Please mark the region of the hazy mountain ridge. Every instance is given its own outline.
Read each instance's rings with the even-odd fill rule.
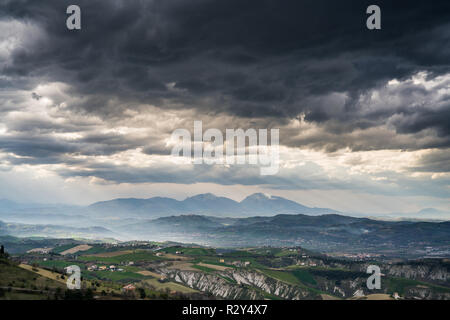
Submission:
[[[69,221],[78,226],[89,223],[87,220],[102,220],[114,218],[123,219],[152,219],[156,218],[190,214],[236,218],[263,216],[273,216],[281,214],[303,214],[314,216],[329,214],[337,214],[356,217],[399,221],[404,220],[443,221],[450,220],[450,212],[431,208],[425,208],[417,212],[405,213],[386,213],[370,214],[362,212],[346,213],[327,208],[308,207],[297,202],[276,196],[272,196],[261,193],[255,193],[238,202],[228,198],[216,196],[210,193],[196,195],[182,200],[165,197],[154,197],[146,199],[132,198],[120,198],[104,201],[96,202],[88,206],[81,206],[58,204],[18,203],[10,200],[0,199],[0,220],[20,223],[63,223]]]
[[[349,216],[331,209],[311,208],[290,200],[279,197],[256,193],[239,202],[223,197],[218,197],[212,194],[201,194],[181,200],[159,197],[144,199],[117,199],[95,203],[87,207],[19,205],[9,201],[0,201],[0,205],[5,203],[5,208],[0,209],[0,220],[9,222],[0,224],[0,234],[23,237],[32,236],[66,238],[70,237],[99,238],[114,238],[120,240],[146,240],[188,242],[210,245],[235,247],[244,246],[269,246],[300,245],[310,249],[353,252],[361,251],[382,252],[415,252],[417,256],[450,256],[450,222],[431,222],[402,220],[390,221],[364,217]],[[423,209],[424,215],[428,212],[437,213],[435,209]]]
[[[60,237],[64,238],[75,237],[81,237],[93,239],[97,239],[117,236],[117,234],[106,228],[99,226],[76,227],[45,224],[30,224],[10,223],[6,223],[0,220],[0,236],[29,237],[34,237],[38,236],[45,237]]]
[[[94,215],[102,215],[106,214],[111,215],[149,217],[160,217],[185,214],[199,214],[212,215],[224,217],[246,217],[258,215],[263,216],[272,216],[278,214],[291,214],[306,213],[312,215],[339,212],[329,209],[315,208],[311,208],[281,197],[269,196],[260,193],[252,194],[240,202],[224,197],[220,197],[208,193],[189,197],[181,201],[169,198],[156,197],[147,199],[137,199],[133,198],[119,199],[94,203],[87,208]]]
[[[160,218],[118,227],[118,232],[130,233],[143,239],[149,235],[158,233],[168,238],[177,239],[185,238],[191,241],[214,245],[234,246],[247,245],[302,245],[310,249],[314,249],[334,251],[339,250],[353,250],[376,251],[380,249],[393,252],[399,250],[428,254],[450,256],[450,222],[421,222],[372,220],[367,218],[357,218],[334,214],[330,215],[312,216],[299,214],[297,215],[278,215],[271,217],[229,218],[222,218],[194,215],[186,215]],[[429,248],[436,250],[432,253],[428,252]]]

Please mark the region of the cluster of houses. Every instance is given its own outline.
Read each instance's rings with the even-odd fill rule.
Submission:
[[[226,263],[224,259],[220,259],[219,262],[222,263],[230,264],[238,267],[246,267],[250,265],[252,263],[249,261],[239,261],[239,260],[231,262],[232,263],[227,262]]]
[[[345,253],[341,255],[342,257],[355,260],[361,261],[368,260],[382,256],[379,254],[363,253],[359,253],[353,254]]]
[[[126,293],[130,293],[135,291],[136,290],[136,286],[132,284],[129,284],[127,285],[122,288],[122,292]]]
[[[106,266],[98,266],[94,264],[90,265],[88,265],[87,268],[88,271],[106,271],[108,270],[112,272],[124,272],[124,269],[122,268],[118,268],[114,265]]]
[[[107,243],[103,245],[106,248],[111,248],[130,247],[154,247],[154,246],[151,242],[145,241],[128,241],[130,242],[114,243]]]
[[[27,251],[27,253],[34,253],[45,254],[49,254],[53,248],[49,247],[45,247],[43,248],[35,248]]]
[[[318,266],[318,265],[317,261],[310,259],[311,258],[307,255],[302,254],[301,259],[306,259],[304,260],[299,260],[297,261],[297,265],[303,266],[314,267]]]
[[[162,255],[169,253],[167,252],[158,251],[155,255],[159,257],[164,256]],[[181,251],[176,251],[175,254],[178,255],[182,255],[185,253]],[[163,248],[157,248],[157,250],[161,249]]]
[[[317,265],[317,263],[311,262],[301,262],[297,263],[298,265],[303,266],[316,267]]]

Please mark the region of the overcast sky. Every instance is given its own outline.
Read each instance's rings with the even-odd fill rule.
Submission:
[[[412,212],[428,207],[450,210],[450,1],[278,0],[70,0],[0,0],[0,197],[22,201],[84,204],[119,197],[172,196],[180,199],[193,194],[211,192],[238,200],[254,192],[263,192],[286,197],[306,205],[360,212]],[[213,166],[184,164],[170,156],[170,135],[177,128],[193,129],[193,120],[202,120],[204,128],[280,128],[281,168],[276,176],[262,176],[255,166]],[[382,9],[382,30],[370,31],[366,28],[366,7],[375,1]],[[82,12],[82,31],[69,31],[66,27],[66,7],[78,3]]]

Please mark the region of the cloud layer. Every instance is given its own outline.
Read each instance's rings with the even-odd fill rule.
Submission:
[[[450,99],[450,5],[448,1],[434,1],[432,6],[424,1],[377,1],[382,10],[382,31],[368,31],[365,26],[367,1],[300,1],[176,0],[54,1],[0,0],[0,26],[3,31],[0,37],[0,155],[2,170],[37,167],[56,173],[62,177],[93,177],[105,183],[213,183],[227,185],[262,185],[276,189],[364,189],[367,193],[413,195],[445,198],[449,197]],[[256,168],[184,166],[169,158],[171,132],[178,128],[192,129],[193,120],[202,120],[205,128],[280,128],[280,143],[284,146],[280,176],[262,178]],[[69,4],[78,4],[82,11],[82,31],[69,31],[65,26],[65,10]]]

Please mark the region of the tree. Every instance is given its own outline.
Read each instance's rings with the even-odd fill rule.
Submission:
[[[3,255],[4,253],[4,247],[5,246],[1,245],[0,250],[0,254]]]
[[[138,289],[140,296],[141,299],[145,299],[146,297],[145,289],[143,288],[138,288]]]

